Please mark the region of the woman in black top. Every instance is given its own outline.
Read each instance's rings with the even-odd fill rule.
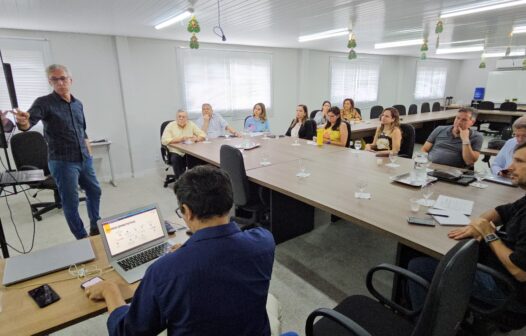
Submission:
[[[308,140],[312,140],[313,136],[315,135],[316,125],[314,121],[308,119],[308,111],[307,106],[301,104],[296,107],[296,118],[292,120],[292,121],[286,133],[287,136],[297,137]]]

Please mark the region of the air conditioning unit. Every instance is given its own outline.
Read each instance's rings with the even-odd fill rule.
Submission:
[[[522,64],[524,57],[514,58],[509,57],[507,58],[502,58],[496,61],[496,69],[502,71],[517,70],[521,70],[522,68]]]

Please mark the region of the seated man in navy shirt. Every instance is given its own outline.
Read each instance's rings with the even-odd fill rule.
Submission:
[[[167,328],[169,335],[264,336],[270,335],[269,322],[266,311],[266,303],[274,258],[275,244],[271,233],[262,227],[241,231],[235,222],[229,222],[229,212],[233,204],[233,193],[230,180],[226,173],[212,166],[198,166],[181,175],[174,187],[181,215],[193,233],[187,242],[174,251],[162,257],[149,267],[134,296],[130,305],[126,305],[116,284],[107,280],[86,289],[86,295],[93,300],[106,300],[110,314],[107,324],[110,335],[155,335]]]

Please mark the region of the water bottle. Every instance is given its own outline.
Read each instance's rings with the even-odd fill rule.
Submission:
[[[414,172],[415,182],[419,183],[420,184],[424,184],[427,180],[427,171],[428,157],[427,153],[420,152],[415,155],[414,160]]]

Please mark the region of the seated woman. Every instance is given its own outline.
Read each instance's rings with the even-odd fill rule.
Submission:
[[[400,121],[399,112],[396,108],[390,107],[385,109],[379,117],[381,125],[377,129],[374,137],[373,144],[366,144],[366,150],[375,151],[389,151],[396,154],[400,150],[402,135],[400,127]]]
[[[342,120],[343,119],[347,121],[360,122],[362,119],[360,113],[355,109],[354,102],[351,98],[345,98],[343,102],[343,107],[341,112],[342,116]]]
[[[324,143],[329,144],[340,146],[346,146],[348,137],[349,137],[347,125],[342,121],[340,109],[335,106],[330,108],[329,112],[327,114],[328,118],[328,122],[326,123],[323,138],[324,136]]]
[[[326,124],[327,120],[327,114],[330,108],[331,108],[331,104],[330,101],[325,100],[322,105],[322,109],[316,113],[315,117],[314,115],[314,120],[319,128],[324,126]]]
[[[287,136],[296,137],[308,140],[312,140],[313,138],[316,126],[314,121],[308,119],[308,111],[307,106],[301,104],[296,107],[296,118],[292,120],[292,121],[286,133]]]
[[[270,130],[269,125],[266,114],[266,109],[264,103],[256,103],[253,108],[253,116],[248,117],[245,121],[244,128],[252,132],[269,132]]]

